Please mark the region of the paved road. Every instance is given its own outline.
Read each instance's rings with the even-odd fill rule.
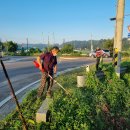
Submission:
[[[32,61],[36,58],[34,57],[22,57],[16,58],[18,57],[14,57],[9,61],[4,61],[5,66],[9,75],[11,81],[15,92],[35,81],[40,79],[41,74],[40,74],[39,70],[34,67]],[[68,69],[68,68],[72,68],[80,66],[87,64],[90,64],[95,63],[95,59],[87,58],[81,58],[67,59],[59,58],[58,61],[58,71],[62,71]],[[1,102],[10,95],[10,90],[9,88],[6,80],[1,66],[0,67],[0,102]],[[109,59],[105,59],[106,61],[111,60],[110,57]]]

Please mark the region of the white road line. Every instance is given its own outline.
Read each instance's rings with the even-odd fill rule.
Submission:
[[[25,79],[32,76],[32,74],[32,73],[28,74],[24,74],[17,76],[16,76],[12,78],[10,78],[10,79],[12,83],[17,81]],[[2,82],[1,83],[0,88],[3,87],[3,86],[8,84],[6,80]],[[33,74],[34,75],[36,75],[36,77],[39,73],[40,75],[40,72],[37,72]]]
[[[38,80],[24,87],[16,92],[14,93],[17,95],[28,88],[35,84],[40,82],[40,80]],[[63,71],[57,73],[57,76],[61,74],[63,74],[70,71],[83,67],[87,66],[85,65],[83,65],[78,67],[72,68],[70,68]],[[8,97],[4,99],[4,100],[0,102],[0,108],[11,99],[14,98],[12,96],[8,96]]]
[[[20,61],[28,59],[32,59],[32,62],[34,58],[35,60],[35,57],[29,57],[31,58],[27,57],[23,57],[25,58],[13,58],[8,61],[6,61],[6,63],[10,63]]]
[[[77,58],[65,57],[60,58],[63,59],[68,60],[72,60],[75,59],[73,60],[79,59],[81,58]]]
[[[14,93],[17,95],[26,89],[39,82],[41,81],[39,80],[36,81],[28,85],[21,89]],[[11,99],[14,98],[12,96],[8,96],[8,97],[4,99],[4,100],[0,102],[0,107],[1,107]]]

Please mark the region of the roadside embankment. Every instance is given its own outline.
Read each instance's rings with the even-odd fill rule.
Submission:
[[[68,90],[71,95],[66,95],[63,90],[62,90],[57,86],[54,87],[53,102],[50,107],[51,113],[51,122],[37,124],[35,121],[35,114],[42,102],[42,100],[36,100],[36,90],[34,90],[26,97],[21,105],[22,110],[25,118],[28,123],[29,129],[33,129],[40,130],[38,129],[48,130],[52,130],[75,129],[79,130],[84,129],[92,130],[97,129],[110,129],[110,130],[119,128],[122,129],[129,129],[130,119],[130,91],[130,73],[129,69],[126,74],[122,75],[120,80],[116,75],[114,69],[111,64],[104,64],[104,71],[105,77],[98,79],[95,75],[95,71],[93,67],[92,67],[90,72],[87,74],[84,67],[61,75],[57,77],[57,81]],[[12,128],[21,129],[22,124],[18,117],[18,113],[15,111],[9,115],[6,119],[0,122],[1,126],[0,128]],[[82,89],[77,87],[77,75],[85,75],[86,77],[85,85]],[[122,63],[125,65],[130,65],[129,61]],[[43,95],[43,99],[45,98]]]

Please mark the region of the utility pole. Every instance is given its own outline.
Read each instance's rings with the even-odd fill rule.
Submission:
[[[48,38],[48,53],[49,51],[49,47],[50,46],[49,39],[49,35]]]
[[[93,47],[92,38],[92,33],[91,35],[91,53],[93,51]]]
[[[122,39],[123,31],[124,17],[124,12],[125,4],[125,0],[118,0],[117,8],[116,23],[115,35],[114,42],[114,47],[118,49],[118,58],[116,72],[118,77],[120,77],[120,70],[121,58],[122,44]]]
[[[43,45],[43,51],[44,49],[44,36],[42,31],[42,35]]]
[[[28,51],[28,38],[26,39],[27,41],[27,53]]]
[[[44,45],[44,36],[42,31],[42,37],[43,41],[42,39]]]
[[[55,35],[53,31],[53,42],[55,45]]]
[[[63,45],[65,43],[65,39],[63,39]]]

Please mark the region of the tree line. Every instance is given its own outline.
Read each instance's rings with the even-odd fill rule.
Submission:
[[[109,49],[112,53],[113,51],[114,39],[102,39],[98,40],[94,40],[90,41],[91,40],[85,41],[72,41],[66,42],[60,45],[62,52],[70,52],[75,49],[79,49],[82,50],[86,49],[90,51],[91,49],[91,43],[93,44],[93,48],[94,50],[98,47],[102,49]],[[126,51],[130,50],[130,40],[129,42],[127,38],[123,38],[122,46],[122,50],[125,51]]]
[[[94,40],[90,41],[92,40],[84,41],[78,41],[78,40],[66,42],[61,44],[62,45],[57,44],[55,44],[61,48],[61,53],[71,53],[75,50],[77,49],[82,50],[86,49],[88,50],[92,50],[90,49],[91,47],[91,42],[92,42],[94,50],[97,48],[95,47],[99,47],[103,49],[109,49],[112,53],[113,49],[114,39],[102,39],[98,40]],[[16,53],[19,49],[20,44],[18,44],[12,41],[8,41],[4,42],[0,41],[0,51],[3,50],[5,52],[9,52]],[[48,49],[47,47],[43,48],[36,48],[32,47],[27,50],[26,48],[21,45],[20,50],[22,54],[29,53],[33,54],[34,53],[39,53],[43,51],[47,51]],[[123,42],[122,49],[126,51],[126,50],[130,49],[130,41],[127,40],[127,38],[123,38]],[[51,48],[50,46],[49,48]]]
[[[20,55],[32,55],[34,53],[41,53],[42,52],[39,48],[35,48],[31,47],[33,48],[28,48],[28,49],[19,44],[12,41],[1,42],[0,40],[0,51],[6,52],[4,53],[10,55],[10,54],[13,55],[17,55],[15,54]]]

